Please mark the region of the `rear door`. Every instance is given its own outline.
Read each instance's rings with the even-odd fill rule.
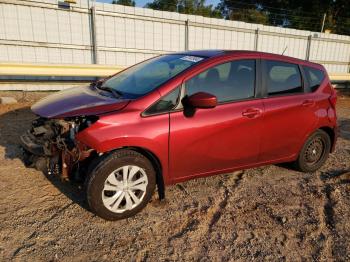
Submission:
[[[264,83],[264,97],[263,102],[265,110],[263,118],[263,127],[261,148],[260,161],[272,161],[292,157],[296,155],[305,137],[315,124],[317,120],[314,114],[315,105],[315,101],[304,93],[304,83],[300,67],[296,64],[273,60],[262,60],[263,75]]]
[[[261,118],[263,111],[262,100],[257,98],[255,91],[256,75],[256,59],[246,59],[215,65],[184,82],[184,92],[189,96],[198,92],[206,92],[215,95],[218,100],[218,104],[215,108],[207,109],[196,109],[192,115],[188,115],[182,110],[170,113],[169,164],[170,172],[175,182],[187,179],[191,177],[208,175],[214,172],[226,170],[255,163],[258,159],[262,125]]]

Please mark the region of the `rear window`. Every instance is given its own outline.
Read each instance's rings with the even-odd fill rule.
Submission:
[[[303,92],[302,80],[300,72],[298,65],[294,64],[276,61],[267,60],[265,61],[267,88],[269,97],[270,96],[289,94],[298,93]]]
[[[307,92],[312,92],[316,91],[323,81],[325,76],[323,71],[318,69],[313,68],[306,66],[305,65],[304,70],[305,74],[309,84]]]

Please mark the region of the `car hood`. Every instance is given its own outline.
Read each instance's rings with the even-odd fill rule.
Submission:
[[[95,115],[120,110],[128,104],[129,100],[125,99],[117,99],[102,95],[94,87],[88,86],[84,86],[80,87],[76,87],[61,91],[47,97],[34,104],[31,109],[34,113],[42,117],[49,118],[56,118],[69,117]]]

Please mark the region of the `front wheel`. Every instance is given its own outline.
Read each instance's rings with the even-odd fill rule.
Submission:
[[[111,220],[123,219],[134,215],[141,211],[147,204],[150,200],[155,189],[155,171],[150,161],[144,155],[132,150],[119,150],[102,159],[100,163],[93,169],[86,182],[87,197],[88,203],[93,212],[104,219]]]
[[[318,130],[312,134],[307,140],[304,145],[300,153],[298,158],[294,164],[296,168],[300,171],[305,172],[313,172],[319,169],[326,161],[330,152],[331,146],[331,141],[329,136],[324,130]]]

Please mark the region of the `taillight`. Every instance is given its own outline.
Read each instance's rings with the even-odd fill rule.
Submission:
[[[329,101],[333,108],[337,107],[336,106],[337,98],[337,93],[335,89],[333,88],[332,89],[330,98],[329,96]]]

